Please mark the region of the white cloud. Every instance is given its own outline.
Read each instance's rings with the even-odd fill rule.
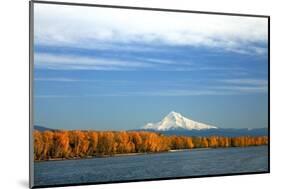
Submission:
[[[225,91],[211,90],[204,90],[194,89],[190,90],[184,89],[186,90],[179,89],[176,89],[172,90],[165,90],[153,91],[139,92],[135,92],[129,93],[126,95],[141,96],[194,96],[211,95],[225,95],[234,94],[233,92],[231,93]]]
[[[249,53],[264,54],[266,49],[255,44],[267,42],[267,19],[262,18],[214,15],[182,13],[136,10],[118,9],[57,5],[35,4],[35,42],[41,44],[70,46],[88,48],[95,47],[95,42],[122,43],[122,42],[131,43],[135,42],[140,43],[153,43],[171,45],[185,45],[211,47],[216,47],[225,50],[241,53]]]
[[[268,90],[266,86],[236,86],[238,87],[224,86],[219,87],[213,86],[215,87],[202,87],[202,89],[178,89],[150,91],[149,90],[144,92],[143,91],[122,93],[111,95],[109,96],[189,96],[218,95],[235,95],[252,94],[256,94],[267,93],[267,89]]]
[[[33,97],[38,98],[79,98],[82,96],[77,96],[63,95],[36,95]]]
[[[106,86],[111,85],[122,86],[127,85],[125,86],[131,85],[135,85],[136,83],[130,80],[116,80],[118,79],[110,80],[92,79],[83,79],[79,78],[63,77],[37,77],[33,79],[39,82],[80,82],[95,83],[95,85],[99,85]]]
[[[82,81],[80,80],[69,78],[65,78],[59,77],[57,78],[34,78],[35,81],[47,81],[62,82],[73,82]]]
[[[35,66],[38,68],[52,69],[63,70],[134,70],[138,68],[142,68],[151,67],[154,65],[149,63],[134,61],[127,61],[121,60],[123,61],[113,59],[105,58],[107,59],[81,56],[69,55],[58,55],[50,53],[35,53],[34,58]]]
[[[222,86],[218,85],[213,87],[213,89],[229,91],[238,92],[243,94],[248,93],[264,93],[268,92],[268,81],[265,79],[243,78],[245,79],[227,79],[217,81],[220,82],[227,84]]]
[[[223,86],[219,86],[213,85],[215,86],[203,86],[199,88],[185,89],[148,89],[141,91],[131,91],[133,90],[125,91],[116,91],[111,93],[105,92],[107,93],[98,93],[92,94],[76,95],[78,96],[72,95],[38,95],[35,97],[40,98],[77,98],[100,97],[117,97],[140,96],[194,96],[205,96],[230,95],[265,94],[268,92],[268,88],[266,85],[260,86],[262,85],[253,86],[247,85],[249,86],[233,86],[227,85]],[[179,87],[175,85],[174,85],[173,87]]]
[[[215,87],[215,89],[225,90],[229,91],[238,92],[243,94],[244,93],[264,93],[268,91],[268,87],[266,86],[217,86],[219,87]]]
[[[247,78],[249,79],[228,79],[222,80],[222,82],[230,84],[248,85],[258,85],[263,86],[268,84],[268,80],[262,79],[251,79]]]
[[[108,93],[92,94],[88,94],[76,96],[70,95],[38,95],[34,97],[38,98],[77,98],[98,97],[118,97],[139,96],[164,96],[162,97],[169,96],[211,96],[224,95],[222,96],[228,95],[259,94],[263,94],[267,93],[267,88],[265,87],[230,87],[224,86],[226,87],[217,87],[206,89],[193,89],[189,90],[187,89],[183,90],[179,89],[171,90],[148,90],[144,92],[142,91],[136,91],[120,92]]]
[[[186,71],[196,72],[201,71],[218,71],[222,72],[227,71],[240,71],[243,69],[239,67],[215,66],[199,66],[196,64],[189,61],[170,60],[158,58],[136,58],[133,60],[128,57],[122,57],[121,59],[113,58],[92,57],[92,56],[64,54],[46,53],[42,53],[36,52],[34,55],[35,68],[39,68],[57,70],[91,70],[114,71],[129,71],[142,70],[167,71],[179,71],[177,72]]]

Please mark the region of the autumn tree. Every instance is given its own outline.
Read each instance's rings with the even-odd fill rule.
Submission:
[[[250,137],[251,136],[228,137],[219,136],[201,137],[175,136],[167,136],[156,132],[136,131],[92,131],[82,131],[78,130],[68,131],[46,131],[42,132],[35,130],[33,134],[34,144],[34,160],[45,160],[55,158],[76,158],[90,156],[99,156],[140,152],[160,152],[177,149],[207,148],[228,147],[241,147],[263,145],[268,144],[268,137],[264,136]]]
[[[184,138],[185,140],[184,139],[185,143],[184,141],[185,145],[184,144],[185,148],[190,149],[194,148],[194,143],[193,145],[192,138],[190,137],[186,137]]]
[[[54,157],[54,148],[55,148],[53,144],[54,140],[53,141],[54,132],[50,131],[45,131],[42,133],[43,143],[44,145],[43,150],[44,148],[43,153],[43,159],[48,159],[52,157]]]
[[[214,136],[212,136],[208,138],[208,147],[214,148],[218,147],[218,137]]]
[[[68,133],[65,131],[61,132],[55,132],[53,138],[53,145],[56,147],[52,150],[54,150],[54,152],[53,156],[59,158],[64,158],[68,157],[69,153],[69,140]]]
[[[44,145],[43,138],[41,132],[37,131],[34,131],[33,134],[34,142],[33,146],[34,144],[34,158],[38,160],[44,159],[44,153],[43,155],[44,149]]]
[[[97,132],[90,131],[88,134],[89,142],[88,156],[89,155],[95,155],[93,154],[97,153],[98,137],[98,136]]]
[[[135,152],[141,152],[142,150],[142,142],[143,142],[141,137],[139,133],[140,132],[133,132],[131,133],[132,137],[132,141],[134,144],[135,148]]]
[[[103,154],[112,154],[114,148],[113,148],[115,143],[114,142],[114,134],[111,132],[100,132],[98,136],[98,148],[97,146],[98,153]]]
[[[89,142],[87,134],[85,132],[74,130],[76,131],[70,131],[69,136],[69,144],[71,148],[71,156],[77,157],[81,156],[85,156],[87,153],[88,152]]]

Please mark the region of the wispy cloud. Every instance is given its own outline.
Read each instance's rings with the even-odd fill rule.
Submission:
[[[207,87],[202,86],[202,89],[197,88],[193,89],[173,89],[150,91],[149,90],[144,92],[142,92],[144,91],[123,93],[123,95],[134,96],[195,96],[226,95],[236,95],[255,94],[266,93],[268,89],[266,86],[239,86],[235,87],[227,86],[215,86]]]
[[[206,90],[194,89],[190,90],[184,89],[181,90],[179,89],[175,90],[163,90],[153,91],[139,92],[127,93],[128,96],[194,96],[211,95],[226,95],[231,93],[219,91],[213,90]],[[233,94],[232,92],[231,94]]]
[[[125,91],[121,92],[103,93],[90,94],[78,95],[77,96],[73,95],[38,95],[34,97],[39,98],[78,98],[101,97],[118,97],[139,96],[152,96],[157,97],[186,96],[215,96],[220,95],[224,96],[229,95],[236,95],[259,94],[263,94],[267,93],[268,88],[265,86],[239,86],[235,87],[227,86],[215,86],[213,87],[202,87],[205,89],[159,89],[140,91]]]
[[[268,90],[268,81],[265,79],[243,78],[245,79],[228,79],[218,80],[218,83],[217,85],[212,88],[214,88],[218,90],[222,90],[236,92],[244,94],[245,93],[266,93]],[[219,83],[223,83],[226,85],[220,85]]]
[[[266,79],[247,78],[235,79],[232,78],[228,79],[222,79],[220,80],[216,78],[211,79],[209,78],[201,78],[195,80],[191,78],[187,79],[165,80],[165,79],[160,81],[156,80],[125,80],[111,79],[107,80],[95,79],[89,79],[66,77],[36,77],[34,81],[55,82],[86,82],[95,83],[90,87],[94,90],[97,85],[99,90],[92,93],[86,92],[81,91],[81,94],[77,96],[69,95],[40,95],[36,98],[78,98],[97,97],[104,96],[102,97],[123,96],[196,96],[223,95],[232,95],[255,94],[264,94],[268,92],[268,83]],[[109,91],[107,90],[109,85],[111,90]]]
[[[137,83],[133,81],[127,80],[116,80],[118,79],[110,80],[92,79],[83,79],[79,78],[63,77],[35,77],[34,80],[38,82],[63,82],[61,83],[68,82],[75,82],[80,83],[78,82],[94,83],[97,87],[97,85],[102,86],[114,85],[117,86],[122,86],[127,85],[125,86],[132,85],[136,85]]]
[[[221,82],[231,84],[246,85],[268,85],[268,81],[264,79],[224,79],[226,80],[221,80]]]
[[[47,81],[62,82],[72,82],[85,81],[83,80],[79,79],[66,78],[58,77],[56,78],[34,78],[35,81]],[[86,81],[87,81],[89,80],[85,80]]]
[[[210,64],[208,65],[199,63],[195,63],[190,61],[177,60],[165,59],[165,57],[161,58],[155,58],[133,57],[102,57],[98,55],[94,56],[87,56],[80,54],[73,55],[60,53],[60,54],[55,53],[43,52],[36,52],[34,57],[35,63],[35,68],[47,69],[56,70],[82,70],[121,71],[134,71],[138,70],[161,71],[184,71],[188,72],[209,71],[243,71],[244,68],[237,66],[221,65],[219,66],[215,64],[214,65]]]
[[[33,97],[37,98],[41,98],[44,99],[55,98],[53,99],[58,98],[81,98],[81,96],[77,96],[76,94],[76,96],[72,95],[36,95]]]
[[[155,64],[173,65],[179,64],[184,65],[190,65],[193,63],[189,62],[185,61],[186,62],[181,62],[179,63],[174,60],[171,60],[163,58],[162,59],[158,58],[138,58],[136,59],[141,61],[148,62]]]
[[[35,66],[38,68],[54,69],[61,70],[116,70],[133,70],[138,68],[142,68],[153,67],[153,64],[151,64],[143,62],[119,60],[107,58],[97,58],[81,56],[77,55],[78,56],[72,55],[60,55],[49,53],[35,53]]]
[[[233,91],[233,92],[245,94],[246,93],[263,93],[267,92],[268,88],[267,86],[218,86],[213,88],[218,89],[226,91]]]

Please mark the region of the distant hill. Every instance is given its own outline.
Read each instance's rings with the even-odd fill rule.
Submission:
[[[34,130],[37,130],[42,132],[44,131],[51,130],[49,131],[54,131],[54,129],[51,129],[46,127],[35,125],[34,126]]]
[[[241,128],[243,129],[226,129],[218,128],[218,129],[198,130],[190,130],[178,129],[162,131],[150,130],[144,130],[147,131],[151,131],[160,133],[166,135],[188,136],[210,136],[214,135],[219,136],[233,137],[240,136],[267,136],[268,134],[268,130],[267,128],[247,129]]]

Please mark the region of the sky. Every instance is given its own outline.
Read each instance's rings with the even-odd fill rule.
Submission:
[[[190,119],[223,128],[255,128],[268,127],[268,56],[267,47],[268,43],[267,18],[233,16],[137,10],[59,5],[43,4],[35,4],[34,11],[34,124],[56,129],[132,130],[139,129],[149,122],[158,122],[171,111],[175,111]]]

